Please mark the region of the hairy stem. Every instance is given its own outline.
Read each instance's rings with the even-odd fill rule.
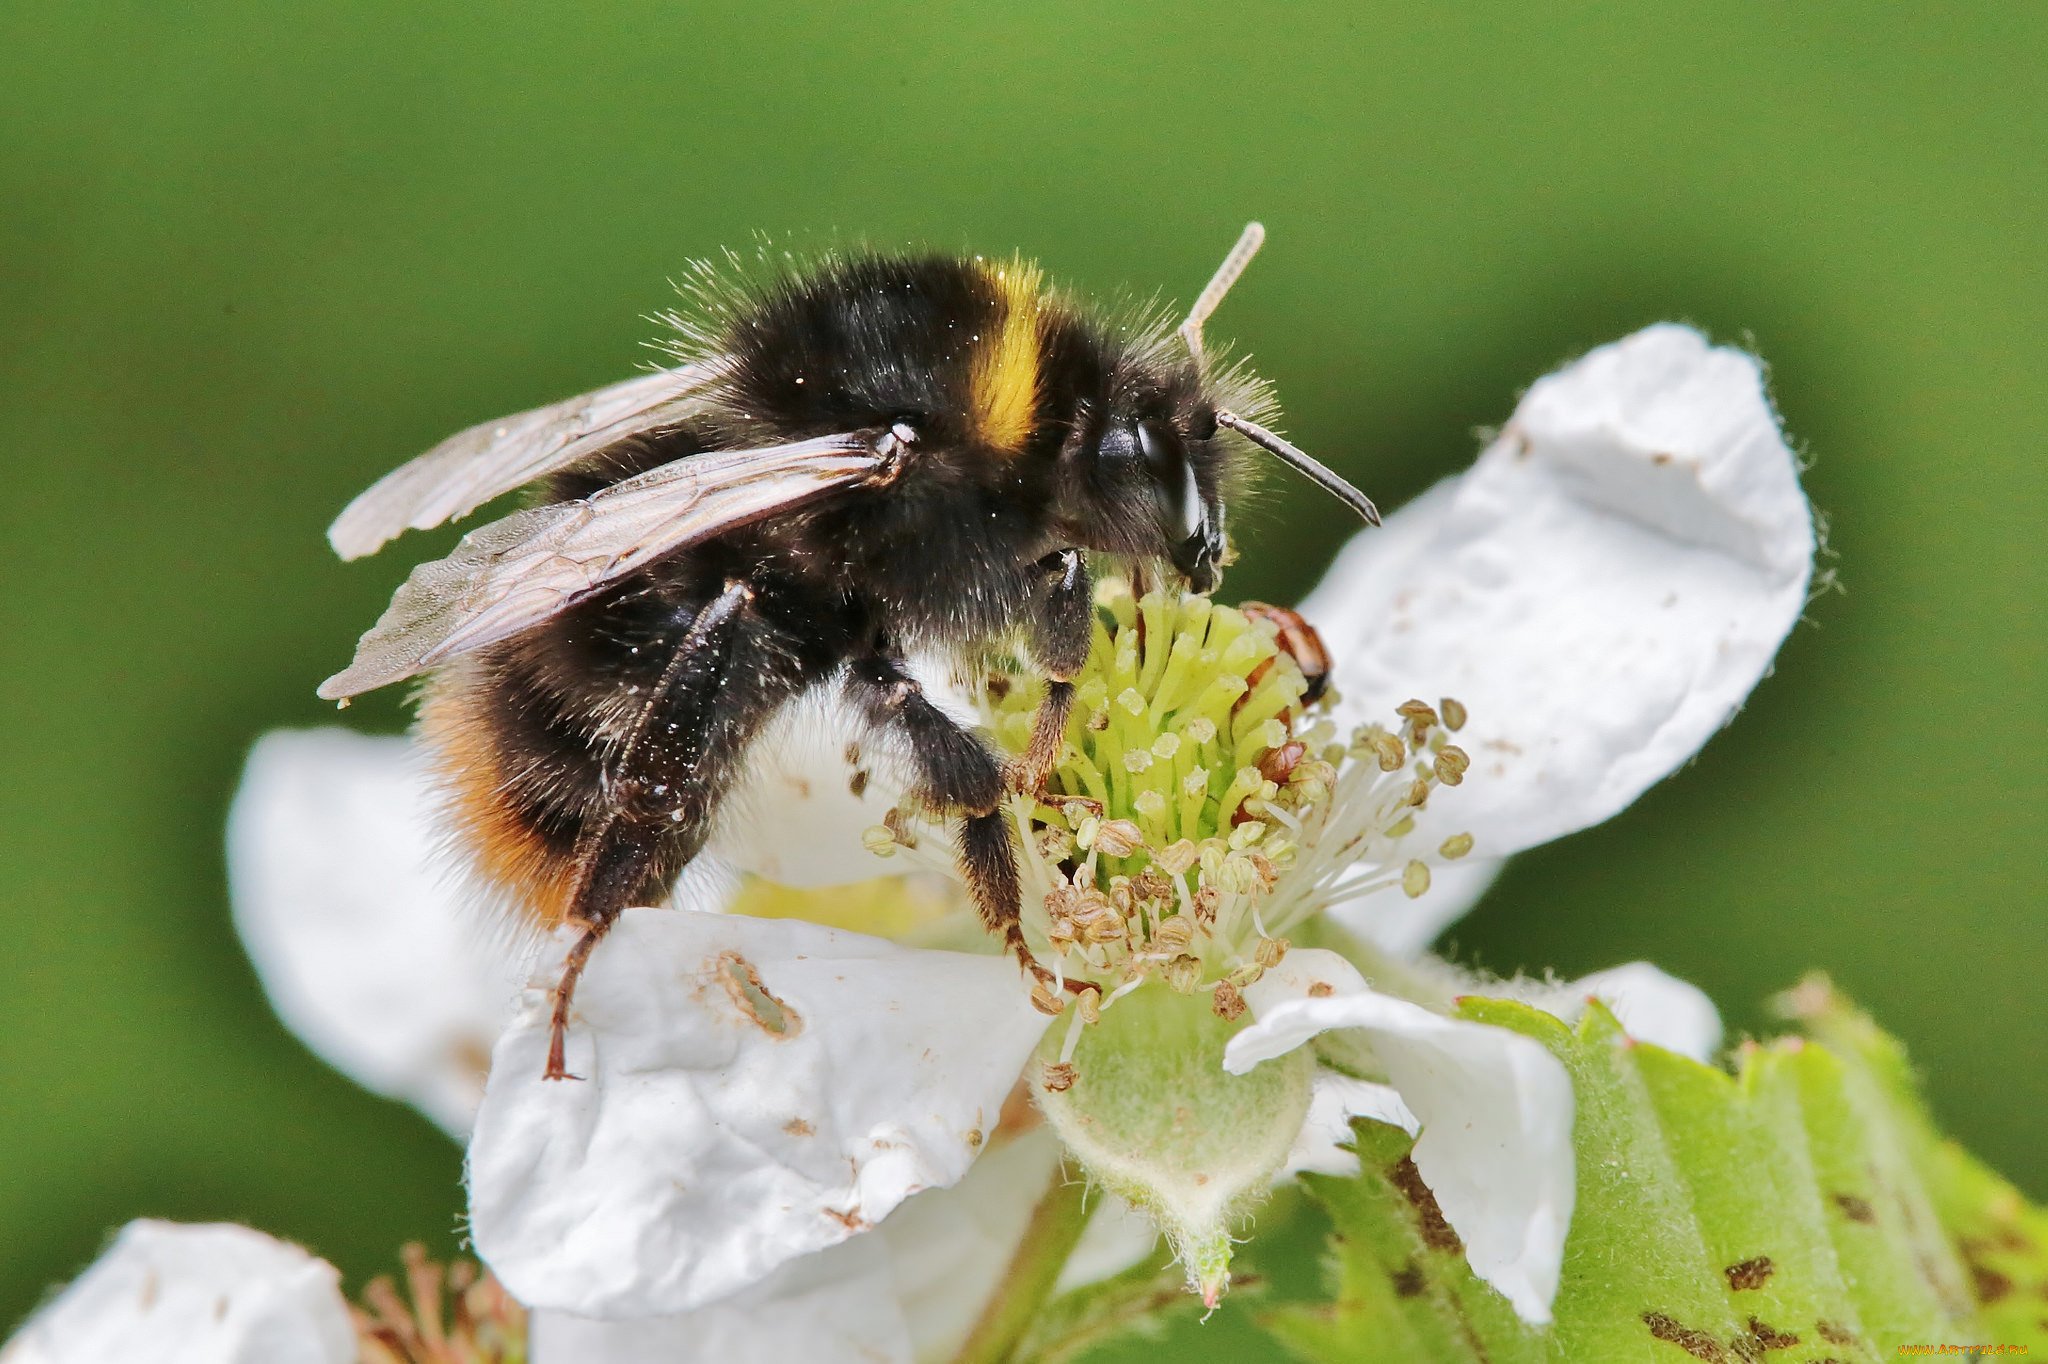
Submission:
[[[1016,1251],[955,1360],[955,1364],[1006,1364],[1052,1293],[1062,1269],[1079,1240],[1091,1212],[1085,1202],[1086,1184],[1062,1163],[1054,1169],[1050,1183],[1034,1209]]]

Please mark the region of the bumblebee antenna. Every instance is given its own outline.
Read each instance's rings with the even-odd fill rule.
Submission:
[[[1262,245],[1265,233],[1262,224],[1255,221],[1247,224],[1236,243],[1192,306],[1178,333],[1198,365],[1203,359],[1202,332],[1205,322],[1215,311]]]
[[[1215,414],[1216,424],[1238,432],[1308,478],[1356,512],[1369,525],[1377,527],[1381,524],[1380,514],[1371,500],[1346,480],[1277,434],[1232,412],[1218,409]]]

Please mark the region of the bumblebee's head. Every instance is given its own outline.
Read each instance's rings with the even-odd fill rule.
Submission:
[[[1220,449],[1213,449],[1217,423],[1208,408],[1178,414],[1157,403],[1131,404],[1112,404],[1093,431],[1068,451],[1069,468],[1063,517],[1087,547],[1170,563],[1198,593],[1215,588],[1225,547]]]
[[[1226,553],[1224,500],[1237,452],[1256,447],[1303,474],[1375,526],[1379,514],[1364,494],[1276,433],[1218,402],[1252,398],[1257,388],[1225,369],[1217,389],[1206,386],[1218,376],[1203,355],[1202,327],[1263,241],[1263,228],[1250,224],[1178,329],[1186,357],[1178,361],[1154,350],[1135,357],[1109,381],[1109,397],[1096,408],[1080,403],[1062,455],[1056,514],[1074,545],[1169,563],[1199,593],[1215,589]]]

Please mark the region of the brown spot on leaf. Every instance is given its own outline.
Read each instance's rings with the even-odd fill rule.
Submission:
[[[146,1274],[140,1290],[139,1310],[144,1313],[149,1312],[158,1300],[160,1289],[160,1280],[156,1271],[152,1270]]]
[[[1819,1319],[1816,1324],[1816,1330],[1821,1337],[1831,1344],[1847,1347],[1853,1347],[1859,1344],[1858,1337],[1849,1329],[1826,1319]]]
[[[870,780],[870,773],[865,769],[856,769],[849,778],[848,791],[857,799],[862,798]]]
[[[1651,463],[1655,466],[1662,467],[1671,464],[1675,457],[1668,452],[1658,452],[1651,455]]]
[[[1330,997],[1334,992],[1334,988],[1329,982],[1317,981],[1309,985],[1307,993],[1310,998],[1323,998]]]
[[[1729,1354],[1718,1340],[1708,1333],[1686,1327],[1663,1313],[1649,1312],[1642,1315],[1642,1319],[1650,1332],[1655,1338],[1677,1346],[1698,1359],[1718,1364],[1725,1364]]]
[[[2010,1277],[1978,1261],[1972,1260],[1968,1266],[1971,1277],[1973,1293],[1978,1303],[1987,1305],[1995,1303],[2010,1295],[2016,1286]]]
[[[1857,1195],[1846,1193],[1837,1193],[1831,1196],[1839,1209],[1849,1220],[1865,1225],[1874,1225],[1876,1221],[1875,1211],[1868,1201]]]
[[[1758,1256],[1727,1266],[1723,1272],[1731,1289],[1738,1291],[1754,1290],[1761,1287],[1769,1281],[1775,1269],[1773,1261],[1767,1256]]]
[[[800,1117],[795,1117],[784,1124],[782,1130],[787,1134],[794,1137],[806,1137],[814,1134],[815,1129],[808,1121]]]
[[[228,1314],[231,1301],[227,1295],[217,1297],[213,1306],[213,1317],[215,1321],[224,1320]]]
[[[1763,1350],[1774,1350],[1790,1348],[1800,1343],[1800,1337],[1794,1333],[1777,1329],[1753,1316],[1748,1320],[1749,1338]]]
[[[872,1225],[856,1211],[842,1211],[828,1208],[823,1210],[825,1215],[841,1225],[850,1233],[856,1234],[869,1230]]]
[[[1443,1215],[1433,1193],[1427,1186],[1410,1157],[1404,1156],[1388,1171],[1390,1181],[1416,1210],[1419,1226],[1425,1245],[1434,1250],[1462,1253],[1462,1243]]]
[[[737,1008],[755,1024],[777,1039],[787,1039],[801,1033],[802,1021],[797,1012],[767,990],[754,966],[737,952],[727,951],[719,954],[715,964],[716,975]]]
[[[1390,1275],[1391,1284],[1398,1297],[1406,1298],[1416,1297],[1424,1293],[1425,1281],[1421,1268],[1411,1261]]]

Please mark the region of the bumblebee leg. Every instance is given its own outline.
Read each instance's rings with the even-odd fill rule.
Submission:
[[[1060,755],[1075,693],[1072,681],[1086,663],[1093,632],[1092,584],[1080,551],[1069,549],[1046,556],[1038,566],[1046,573],[1046,585],[1037,602],[1032,624],[1031,651],[1048,678],[1046,693],[1035,715],[1032,735],[1024,755],[1010,769],[1011,786],[1031,795],[1040,793]]]
[[[753,619],[746,610],[755,593],[746,582],[735,579],[700,609],[624,734],[616,740],[603,770],[604,811],[579,834],[567,920],[584,930],[570,951],[554,991],[546,1079],[572,1079],[565,1066],[565,1036],[577,983],[592,953],[623,909],[660,891],[704,845],[716,799],[745,745],[783,698],[773,689],[733,687],[734,666]]]
[[[848,673],[847,692],[873,727],[902,735],[920,774],[916,795],[933,809],[960,811],[964,817],[956,840],[957,857],[971,896],[987,929],[1000,935],[1022,966],[1051,994],[1055,992],[1053,975],[1032,956],[1021,929],[1021,883],[1011,822],[1000,806],[1005,791],[1001,766],[985,745],[929,701],[919,684],[894,661],[878,653],[853,660]]]

